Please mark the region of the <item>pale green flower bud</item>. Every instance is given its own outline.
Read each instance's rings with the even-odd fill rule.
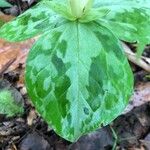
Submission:
[[[93,0],[69,0],[70,5],[72,13],[76,18],[80,18],[83,14],[91,8]]]

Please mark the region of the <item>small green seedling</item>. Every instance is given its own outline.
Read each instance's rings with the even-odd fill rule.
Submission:
[[[126,106],[133,91],[133,75],[127,59],[124,53],[120,40],[131,42],[137,42],[138,47],[137,50],[139,54],[141,54],[146,44],[150,43],[150,0],[81,0],[43,0],[34,7],[28,10],[13,21],[6,24],[0,29],[0,37],[10,41],[22,41],[33,37],[37,35],[41,36],[31,49],[26,64],[26,86],[33,103],[40,114],[55,131],[59,135],[68,140],[74,142],[82,135],[108,124],[121,114]]]
[[[17,115],[21,115],[23,112],[23,107],[15,102],[15,101],[10,91],[6,90],[2,90],[4,91],[0,91],[0,114],[4,114],[8,117],[12,117]]]

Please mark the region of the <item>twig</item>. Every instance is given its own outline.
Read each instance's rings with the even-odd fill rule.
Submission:
[[[127,56],[130,61],[143,69],[148,72],[150,72],[150,58],[142,56],[138,58],[136,54],[132,52],[130,48],[124,43],[122,43],[124,50]]]
[[[8,62],[6,62],[8,63],[4,65],[0,70],[0,76],[2,76],[2,74],[12,65],[10,64],[14,64],[12,63],[17,59],[15,58],[13,59]]]

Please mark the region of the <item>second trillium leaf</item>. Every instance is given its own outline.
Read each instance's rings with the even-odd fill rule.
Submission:
[[[29,9],[24,13],[17,17],[17,18],[1,27],[0,34],[0,38],[3,38],[9,41],[15,42],[18,41],[22,41],[31,38],[44,32],[48,29],[49,30],[54,28],[60,23],[64,20],[58,15],[54,12],[43,2],[39,2],[37,5],[32,8]],[[61,20],[59,19],[61,18]]]
[[[0,0],[0,7],[3,7],[1,8],[6,7],[11,7],[12,5],[6,1],[4,0]]]

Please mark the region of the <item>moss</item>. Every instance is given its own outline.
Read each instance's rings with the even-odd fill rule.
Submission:
[[[0,114],[4,114],[8,117],[12,117],[17,115],[21,115],[23,112],[23,107],[15,102],[15,101],[10,91],[6,90],[2,91],[0,91]]]

